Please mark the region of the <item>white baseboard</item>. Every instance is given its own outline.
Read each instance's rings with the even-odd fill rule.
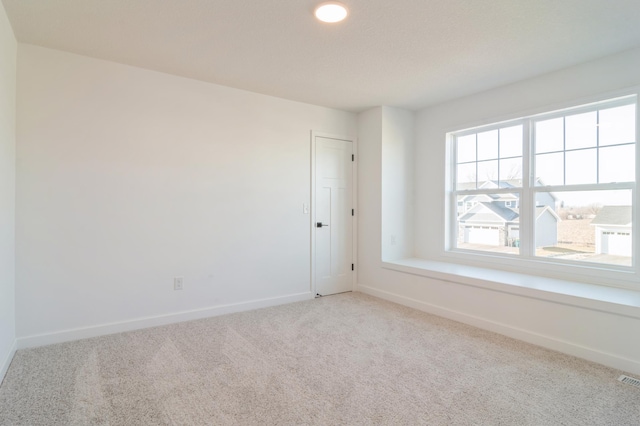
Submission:
[[[634,374],[640,374],[640,362],[609,353],[575,344],[570,342],[512,326],[435,305],[415,299],[359,284],[358,291],[383,299],[439,316],[497,333],[553,350]]]
[[[99,325],[65,330],[43,334],[21,337],[17,339],[17,349],[23,349],[82,339],[117,333],[199,319],[275,306],[290,303],[313,299],[314,295],[310,292],[271,298],[263,299],[199,309],[168,314]]]
[[[1,384],[12,361],[14,356],[17,349],[17,340],[14,339],[13,343],[10,348],[6,356],[0,365],[0,384]]]

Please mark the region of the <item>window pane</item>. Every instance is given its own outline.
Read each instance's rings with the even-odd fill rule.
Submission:
[[[604,148],[599,149],[599,183],[624,182],[633,182],[635,179],[635,145],[624,145]]]
[[[631,265],[632,251],[632,219],[631,190],[613,190],[611,191],[551,192],[541,192],[536,194],[535,234],[536,256],[567,260],[595,262],[618,265]],[[553,202],[558,208],[554,209],[549,205]]]
[[[564,150],[564,131],[563,118],[558,118],[549,120],[541,121],[535,123],[535,153],[541,153],[559,151]]]
[[[522,157],[517,158],[512,158],[499,161],[500,170],[499,171],[499,180],[502,182],[506,182],[510,185],[519,187],[522,186]]]
[[[627,105],[625,106],[600,110],[599,115],[599,146],[635,142],[636,137],[635,132],[635,126],[636,110],[635,105]]]
[[[591,112],[567,116],[565,119],[565,128],[566,132],[565,139],[565,150],[573,149],[593,147],[597,146],[597,114],[596,110]]]
[[[462,164],[457,166],[457,178],[456,187],[458,190],[471,189],[476,189],[476,163],[468,163],[466,164]]]
[[[479,160],[498,159],[498,130],[492,130],[492,131],[477,133],[478,159]]]
[[[536,155],[536,172],[535,177],[540,180],[539,185],[564,185],[564,153],[555,153],[551,154]]]
[[[566,184],[584,184],[597,183],[597,149],[588,149],[587,150],[571,151],[566,152]]]
[[[519,226],[519,192],[511,194],[489,194],[461,196],[457,197],[458,210],[457,215],[457,239],[456,244],[458,248],[473,250],[486,251],[497,253],[518,254],[520,245]]]
[[[457,139],[455,208],[455,218],[448,232],[454,236],[454,248],[506,256],[521,255],[520,245],[534,249],[534,254],[526,250],[526,258],[549,258],[548,262],[562,261],[566,264],[580,262],[593,268],[595,263],[619,266],[631,266],[633,257],[632,213],[636,171],[636,104],[617,106],[629,100],[615,100],[597,105],[587,105],[574,109],[515,120],[501,128],[497,122],[473,134]],[[527,201],[526,223],[521,223],[520,202],[525,195]],[[531,165],[531,180],[529,188],[523,187],[524,172]],[[530,238],[521,243],[520,226]],[[531,146],[524,128],[531,131]]]
[[[478,185],[480,188],[484,182],[491,181],[498,181],[498,161],[494,160],[492,161],[482,161],[477,163],[478,171]]]
[[[476,134],[466,136],[457,138],[457,163],[460,163],[474,161],[476,160]]]
[[[499,129],[500,145],[500,158],[514,157],[518,157],[522,156],[523,134],[523,126],[521,125]]]

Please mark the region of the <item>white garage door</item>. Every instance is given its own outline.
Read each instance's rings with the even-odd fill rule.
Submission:
[[[627,232],[602,232],[602,253],[621,256],[631,256],[632,247],[631,240],[631,234]]]
[[[465,226],[465,242],[473,244],[491,245],[495,246],[499,245],[499,231],[498,227],[480,226]]]

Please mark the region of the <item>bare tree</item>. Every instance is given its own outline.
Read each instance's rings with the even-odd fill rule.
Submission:
[[[490,181],[497,180],[497,174],[498,176],[497,169],[493,168],[490,169],[485,169],[485,175],[486,181]]]
[[[593,203],[585,207],[585,214],[588,214],[597,215],[603,207],[603,205],[599,203]]]
[[[522,169],[521,165],[517,164],[514,164],[505,175],[507,177],[501,178],[502,181],[507,180],[512,180],[521,179],[522,177]],[[503,174],[502,172],[501,175]]]

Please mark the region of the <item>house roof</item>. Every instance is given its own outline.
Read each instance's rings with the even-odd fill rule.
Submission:
[[[519,222],[519,214],[517,210],[511,208],[503,207],[495,203],[489,202],[481,202],[462,215],[458,220],[466,223],[470,222],[475,223],[494,222]],[[544,212],[548,211],[557,221],[561,221],[559,217],[549,206],[540,206],[535,208],[535,215],[536,221]]]
[[[502,181],[490,180],[483,183],[478,187],[482,189],[491,188],[511,188],[518,187],[522,185],[522,180],[512,180]]]
[[[459,218],[459,222],[472,222],[476,223],[485,222],[510,222],[517,221],[519,214],[513,209],[500,206],[490,202],[483,202],[479,203]]]
[[[464,196],[461,200],[468,201],[479,201],[483,200],[488,201],[512,201],[518,199],[518,195],[513,193],[506,193],[502,194],[472,194]]]
[[[506,188],[522,187],[522,180],[516,179],[518,180],[513,180],[501,181],[495,180],[491,180],[478,182],[478,188],[481,189]],[[458,189],[463,190],[476,189],[476,182],[465,182],[458,184]]]
[[[536,220],[546,211],[547,211],[554,217],[555,217],[556,221],[561,221],[561,219],[553,209],[548,206],[537,206],[535,209],[535,216]]]
[[[611,225],[626,226],[631,225],[632,219],[632,206],[604,206],[592,221],[591,225]]]
[[[491,189],[518,188],[522,187],[523,183],[521,179],[513,179],[504,181],[490,180],[486,181],[478,182],[478,189]],[[463,183],[457,183],[457,190],[471,190],[476,189],[475,182],[465,182]],[[544,186],[544,182],[540,178],[536,178],[536,186]],[[549,192],[550,196],[557,202],[557,197],[553,192]],[[518,194],[511,194],[514,198],[518,198]],[[491,197],[495,198],[501,194],[494,196],[491,193]]]

